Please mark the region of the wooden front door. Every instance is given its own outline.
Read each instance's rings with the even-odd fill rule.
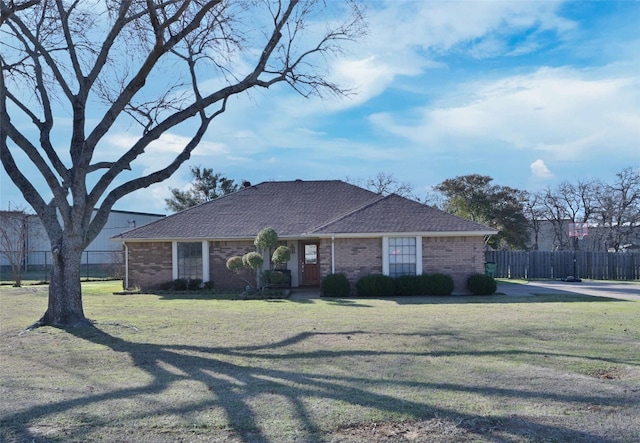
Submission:
[[[320,285],[319,243],[314,242],[302,243],[302,252],[303,250],[301,268],[302,280],[301,285]]]

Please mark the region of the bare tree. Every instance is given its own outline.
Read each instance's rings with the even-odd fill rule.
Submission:
[[[347,42],[363,33],[363,20],[357,4],[350,2],[325,2],[321,0],[109,0],[86,2],[63,0],[41,0],[17,9],[5,0],[1,0],[0,51],[0,156],[4,169],[42,221],[51,242],[52,260],[48,309],[36,325],[74,325],[88,323],[83,310],[80,280],[81,253],[102,229],[114,204],[126,195],[167,179],[189,158],[214,119],[226,110],[229,98],[255,88],[267,88],[283,82],[304,96],[327,93],[340,94],[347,92],[328,80],[321,66]],[[172,129],[190,134],[179,153],[166,166],[142,175],[132,172],[141,156],[154,154],[154,142]],[[126,124],[132,141],[124,153],[108,150],[106,136]],[[48,189],[37,189],[21,158],[28,158]],[[60,150],[59,128],[64,128],[66,152]],[[250,66],[240,73],[238,66]]]
[[[601,185],[599,182],[591,180],[580,180],[575,184],[564,181],[555,189],[555,200],[564,208],[565,220],[567,224],[579,222],[584,223],[591,221],[597,209],[597,195],[596,191]],[[575,250],[579,249],[579,242],[577,237],[573,237],[570,241],[572,248]],[[568,234],[568,225],[567,227],[567,236]]]
[[[564,250],[568,249],[569,243],[568,231],[569,215],[563,203],[553,189],[548,188],[540,193],[541,210],[545,219],[552,224],[553,236],[552,245],[554,250]]]
[[[523,211],[529,223],[530,229],[532,236],[533,242],[530,246],[532,250],[539,250],[539,243],[545,211],[544,212],[543,200],[544,196],[540,193],[531,193],[524,191],[523,196]]]
[[[369,178],[365,180],[361,178],[353,179],[346,177],[345,181],[352,184],[365,188],[375,193],[383,195],[396,194],[407,198],[416,199],[416,198],[413,194],[413,189],[410,183],[406,182],[401,182],[392,174],[388,174],[380,171],[376,176]]]
[[[599,205],[597,212],[597,220],[602,231],[606,249],[610,248],[618,251],[623,247],[625,242],[630,242],[633,237],[640,229],[640,169],[626,168],[616,175],[616,180],[611,184],[602,185],[596,195]]]
[[[8,211],[0,211],[0,255],[6,259],[11,269],[15,286],[20,287],[22,283],[22,273],[24,265],[28,255],[32,250],[29,240],[30,228],[30,221],[35,215],[29,214],[25,208],[18,208]]]

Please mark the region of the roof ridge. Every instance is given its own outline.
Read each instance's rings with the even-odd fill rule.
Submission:
[[[316,231],[327,227],[345,218],[363,210],[386,199],[392,195],[397,195],[395,194],[390,194],[385,196],[377,193],[377,197],[370,201],[352,210],[342,214],[338,215],[331,219],[319,225],[312,227],[307,233],[312,233]]]

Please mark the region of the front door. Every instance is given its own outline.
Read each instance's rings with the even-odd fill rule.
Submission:
[[[313,243],[302,243],[302,251],[303,249],[301,268],[302,280],[301,285],[320,285],[319,244],[320,243],[315,242]]]

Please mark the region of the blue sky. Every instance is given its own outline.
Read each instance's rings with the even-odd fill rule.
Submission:
[[[493,177],[495,183],[533,191],[565,181],[589,178],[612,181],[616,173],[626,167],[640,167],[640,3],[636,1],[553,2],[497,1],[366,1],[369,21],[369,35],[348,47],[341,57],[329,60],[329,76],[357,93],[347,98],[304,99],[282,85],[266,91],[254,91],[230,101],[227,112],[214,122],[204,140],[187,163],[170,180],[128,196],[116,204],[115,209],[166,213],[164,198],[169,197],[169,187],[188,187],[190,166],[203,165],[238,181],[344,179],[365,180],[383,171],[412,186],[417,197],[424,197],[436,183],[455,176],[477,173]],[[157,142],[157,152],[136,166],[147,173],[167,162],[186,134],[170,133]],[[21,203],[20,194],[1,170],[0,208]],[[109,143],[116,147],[126,146],[130,139],[125,131],[110,134]]]

